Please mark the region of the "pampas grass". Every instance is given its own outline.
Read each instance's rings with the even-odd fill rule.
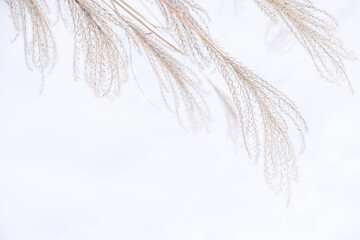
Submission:
[[[193,0],[154,0],[142,3],[148,8],[155,8],[160,23],[155,24],[133,6],[133,2],[122,0],[57,0],[56,10],[73,35],[73,69],[75,79],[83,79],[93,90],[96,96],[101,97],[116,95],[128,79],[128,71],[131,59],[129,51],[124,41],[129,41],[139,54],[147,59],[158,79],[162,97],[168,109],[176,114],[182,127],[196,131],[208,125],[210,117],[210,109],[205,99],[203,86],[207,83],[197,72],[204,69],[215,68],[222,77],[228,92],[221,91],[210,81],[213,91],[223,104],[229,119],[232,135],[236,136],[235,132],[239,131],[244,146],[250,158],[256,161],[263,159],[266,182],[278,192],[284,192],[290,200],[292,184],[296,178],[297,170],[296,158],[303,149],[305,144],[304,135],[307,130],[306,124],[293,102],[277,89],[223,50],[219,44],[213,39],[207,26],[209,15]],[[342,80],[350,86],[343,62],[352,57],[332,34],[336,27],[336,22],[328,13],[314,7],[309,1],[291,0],[254,0],[260,9],[274,21],[283,21],[310,55],[320,73],[326,80],[339,82]],[[15,29],[22,35],[24,42],[25,58],[30,68],[36,67],[42,74],[50,72],[55,62],[56,54],[55,40],[51,30],[52,24],[49,19],[49,8],[45,0],[6,0]],[[289,133],[289,128],[297,129],[301,146],[295,147]]]
[[[285,24],[299,42],[311,57],[316,68],[320,74],[325,80],[339,84],[345,84],[352,93],[353,91],[349,78],[346,72],[345,65],[345,61],[351,61],[356,59],[350,52],[346,50],[341,41],[334,34],[338,26],[336,19],[327,12],[316,7],[309,0],[254,0],[257,5],[273,22],[277,23],[281,22]]]

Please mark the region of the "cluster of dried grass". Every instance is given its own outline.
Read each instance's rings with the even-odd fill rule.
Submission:
[[[215,67],[222,76],[233,101],[229,101],[226,93],[222,92],[211,82],[215,92],[223,103],[232,123],[236,127],[234,131],[240,130],[244,145],[250,157],[255,160],[263,158],[265,165],[265,176],[268,183],[278,191],[284,191],[290,196],[292,182],[296,175],[296,159],[297,153],[289,135],[290,124],[297,129],[303,146],[304,142],[304,133],[307,129],[306,124],[293,103],[277,89],[223,51],[210,36],[207,26],[208,17],[205,11],[193,0],[151,0],[144,4],[152,4],[162,17],[161,23],[166,27],[161,27],[151,22],[125,0],[57,0],[57,9],[62,19],[73,32],[74,40],[74,76],[77,80],[81,71],[85,80],[99,97],[109,96],[120,91],[123,82],[128,79],[129,57],[129,49],[125,47],[124,39],[128,40],[137,51],[147,58],[158,78],[162,95],[167,107],[176,113],[182,126],[195,130],[205,125],[209,119],[209,109],[206,103],[201,85],[201,79],[196,73],[196,69],[191,68],[182,59],[187,58],[199,69]],[[351,58],[339,41],[332,35],[337,26],[335,20],[326,12],[316,8],[308,0],[254,0],[261,10],[274,21],[282,20],[289,28],[296,38],[313,58],[315,65],[324,78],[334,81],[342,79],[349,83],[344,66],[344,61]],[[48,14],[49,8],[45,0],[5,0],[9,6],[12,20],[16,29],[21,32],[24,40],[25,54],[29,66],[37,68],[43,73],[51,70],[54,64],[56,53],[55,43]]]

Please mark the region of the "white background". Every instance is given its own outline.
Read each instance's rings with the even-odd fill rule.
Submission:
[[[180,128],[175,116],[166,110],[160,100],[157,82],[147,66],[140,64],[133,66],[139,83],[150,103],[141,93],[134,79],[124,85],[121,96],[112,100],[96,98],[85,83],[72,81],[72,49],[71,36],[60,23],[55,28],[59,54],[54,72],[46,78],[44,91],[39,95],[40,74],[28,70],[25,64],[21,38],[11,43],[16,34],[13,29],[6,4],[1,0],[0,8],[0,240],[36,240],[163,239],[218,239],[278,239],[299,239],[353,240],[360,239],[360,107],[360,62],[349,63],[347,67],[356,93],[352,97],[345,88],[330,84],[321,79],[313,66],[310,58],[290,36],[285,47],[275,50],[266,41],[267,31],[275,29],[251,1],[243,0],[236,14],[231,1],[200,1],[212,16],[211,32],[226,50],[289,96],[298,106],[309,126],[306,152],[299,158],[300,174],[290,206],[286,208],[283,199],[277,197],[265,184],[262,164],[253,165],[241,147],[234,147],[227,135],[226,121],[220,105],[213,104],[214,122],[209,133],[190,134]],[[338,33],[348,48],[360,57],[360,2],[356,0],[318,0],[318,5],[335,15],[340,25]]]

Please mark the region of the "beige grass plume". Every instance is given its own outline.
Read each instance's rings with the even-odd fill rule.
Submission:
[[[50,28],[50,23],[47,15],[48,7],[46,1],[42,0],[5,0],[9,7],[11,19],[16,30],[22,34],[24,43],[24,48],[26,63],[30,69],[36,68],[43,74],[51,71],[55,63],[56,51],[55,41]]]
[[[284,191],[290,198],[292,183],[296,176],[297,169],[296,158],[304,145],[304,134],[308,127],[294,104],[278,90],[224,51],[211,37],[207,24],[209,18],[206,12],[193,0],[154,0],[143,4],[154,4],[162,18],[161,23],[165,28],[153,23],[141,12],[131,5],[134,3],[123,0],[57,0],[57,9],[61,17],[73,33],[74,45],[74,78],[79,80],[82,72],[83,78],[99,97],[111,96],[119,92],[123,84],[128,78],[127,73],[130,61],[129,50],[123,42],[128,40],[139,54],[146,58],[157,76],[162,96],[167,107],[177,115],[180,123],[184,128],[196,130],[208,124],[210,117],[210,109],[205,100],[204,86],[209,83],[197,74],[199,69],[216,68],[222,77],[210,85],[225,107],[232,125],[239,129],[246,150],[249,156],[256,161],[263,159],[266,182],[278,192]],[[347,79],[343,62],[348,56],[340,44],[328,33],[334,29],[332,17],[320,10],[314,8],[310,3],[287,0],[256,0],[259,6],[274,20],[279,17],[287,23],[298,39],[311,54],[319,70],[324,76],[333,70]],[[48,16],[49,9],[44,0],[6,0],[10,8],[10,14],[16,29],[23,34],[26,59],[42,72],[51,70],[56,54],[54,39],[51,32]],[[295,147],[289,133],[290,128],[297,129],[300,142],[299,150]],[[227,86],[227,92],[220,91],[215,85],[222,83]],[[319,14],[324,14],[328,19],[324,20]],[[232,99],[230,103],[228,96]]]
[[[288,134],[288,124],[293,124],[298,131],[303,145],[304,143],[304,131],[306,131],[307,127],[294,104],[275,88],[237,61],[221,50],[210,37],[205,28],[201,26],[201,22],[197,21],[195,17],[186,18],[194,9],[191,1],[166,0],[159,0],[157,1],[163,10],[162,12],[168,23],[173,25],[176,31],[181,32],[186,32],[189,37],[191,31],[194,34],[189,40],[183,39],[182,48],[186,50],[195,45],[194,49],[203,49],[201,57],[217,66],[225,81],[237,110],[238,118],[243,139],[244,145],[250,157],[256,161],[263,155],[265,166],[265,176],[268,183],[278,192],[285,191],[289,196],[291,193],[291,185],[296,175],[297,168],[295,160],[297,154]],[[181,6],[181,13],[173,6]],[[196,12],[198,17],[202,14]],[[194,58],[199,57],[193,54]]]
[[[293,34],[300,44],[301,44],[311,57],[317,70],[325,80],[339,84],[343,83],[347,85],[352,93],[353,91],[345,67],[345,61],[351,60],[355,60],[354,56],[344,48],[343,44],[335,35],[335,31],[337,30],[338,24],[335,18],[327,12],[316,7],[308,0],[254,0],[260,9],[276,23],[280,21],[284,23]]]

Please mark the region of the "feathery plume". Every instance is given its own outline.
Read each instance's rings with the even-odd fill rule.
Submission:
[[[192,7],[192,1],[164,0],[157,0],[168,23],[172,23],[177,31],[186,32],[188,37],[192,31],[191,40],[183,39],[183,49],[188,49],[192,46],[203,50],[201,57],[217,66],[227,85],[236,107],[244,144],[249,156],[256,161],[263,155],[265,163],[265,173],[266,179],[270,186],[274,187],[277,192],[285,191],[290,199],[291,191],[291,185],[296,175],[296,152],[289,136],[288,129],[288,124],[292,123],[298,131],[301,139],[302,145],[304,145],[304,132],[307,131],[307,126],[294,104],[278,90],[238,62],[223,52],[211,38],[201,25],[194,17],[190,17],[189,20],[182,14],[190,15],[189,9]],[[260,130],[262,128],[263,142],[262,144]],[[181,7],[181,13],[174,6]]]
[[[31,69],[36,68],[44,75],[46,72],[50,72],[55,63],[56,53],[56,48],[54,38],[51,31],[49,20],[47,15],[48,7],[44,0],[5,0],[9,7],[12,21],[16,31],[22,33],[24,44],[24,49],[26,62],[30,70]]]
[[[338,24],[334,17],[327,12],[315,7],[309,0],[254,0],[257,5],[269,18],[276,23],[282,21],[288,27],[295,37],[308,53],[311,57],[317,70],[324,79],[331,82],[340,83],[345,83],[352,93],[353,91],[345,67],[345,61],[350,60],[355,60],[351,53],[346,50],[340,40],[334,36],[334,32],[337,30]]]
[[[224,106],[234,129],[239,129],[247,154],[255,161],[263,159],[266,182],[278,192],[286,192],[290,199],[292,183],[295,179],[297,170],[296,159],[298,152],[289,133],[290,128],[297,129],[301,144],[299,152],[303,150],[305,144],[304,137],[307,127],[296,107],[284,94],[228,54],[212,39],[207,26],[210,16],[193,0],[155,0],[151,1],[161,14],[165,28],[157,26],[125,0],[57,0],[57,9],[66,26],[72,30],[74,43],[73,58],[74,79],[79,79],[82,71],[84,79],[93,90],[96,96],[102,97],[117,94],[128,77],[129,51],[124,43],[124,39],[130,42],[140,55],[145,56],[158,79],[163,100],[170,111],[175,112],[182,127],[195,131],[202,127],[207,126],[210,119],[210,110],[205,100],[202,81],[196,71],[211,68],[217,68],[228,90],[227,94],[221,91],[211,81],[210,84]],[[340,41],[332,35],[336,28],[336,22],[333,17],[324,11],[316,8],[307,0],[254,0],[261,10],[275,22],[282,20],[290,29],[296,38],[309,53],[322,76],[330,81],[338,82],[341,78],[351,87],[345,70],[344,61],[351,59],[351,55],[345,50]],[[29,67],[34,66],[42,72],[52,70],[56,53],[55,42],[50,27],[48,16],[49,8],[44,0],[6,0],[15,29],[23,34],[25,54]],[[229,102],[227,95],[231,96],[233,103]]]
[[[106,9],[95,1],[74,0],[62,1],[58,0],[58,6],[64,20],[71,19],[71,24],[74,36],[74,55],[73,60],[74,76],[75,80],[79,78],[79,61],[82,57],[85,59],[84,66],[84,76],[85,80],[95,92],[96,96],[102,97],[118,93],[121,87],[122,82],[127,80],[128,57],[123,43],[117,33],[112,29],[112,24],[117,21],[109,15]]]

